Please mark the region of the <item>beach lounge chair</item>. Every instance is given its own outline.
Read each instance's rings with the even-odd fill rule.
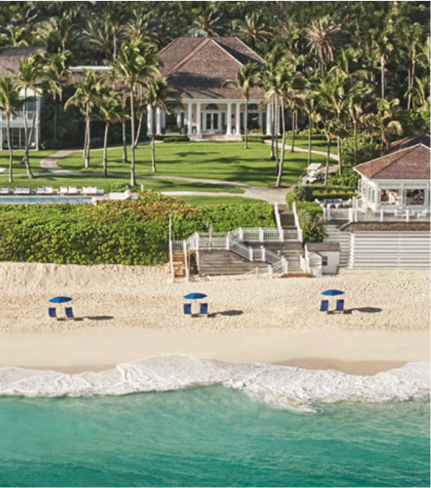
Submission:
[[[336,307],[333,311],[333,313],[344,313],[344,299],[338,299],[336,303]]]
[[[89,189],[89,194],[96,195],[97,195],[98,191],[96,186],[91,186]]]
[[[68,188],[65,186],[61,186],[60,189],[59,193],[62,194],[67,194],[68,192]]]
[[[16,187],[14,191],[15,196],[16,195],[24,193],[21,191],[23,190],[22,187],[18,186],[20,187]]]
[[[320,310],[322,312],[328,312],[329,302],[328,300],[323,300],[321,301]]]
[[[74,316],[72,307],[65,307],[65,311],[66,319],[70,319],[74,320],[75,318]]]
[[[85,194],[91,193],[90,192],[90,187],[86,186],[85,185],[82,189],[82,193]]]
[[[202,303],[201,302],[200,307],[199,315],[206,316],[208,316],[208,303]]]
[[[54,307],[50,307],[49,309],[48,307],[48,316],[51,318],[57,318],[56,309]]]
[[[42,187],[38,187],[36,193],[38,195],[45,194],[45,187],[41,186]]]
[[[28,187],[24,187],[22,190],[22,194],[29,195],[31,194],[31,189]]]
[[[9,194],[10,192],[9,188],[7,187],[2,187],[0,191],[0,194]]]
[[[192,307],[190,303],[186,303],[185,305],[184,303],[184,315],[189,315],[191,318],[192,314]]]
[[[74,194],[78,194],[78,191],[76,186],[69,186],[69,188],[68,193],[74,195]]]
[[[45,194],[53,194],[53,187],[51,186],[45,186]]]

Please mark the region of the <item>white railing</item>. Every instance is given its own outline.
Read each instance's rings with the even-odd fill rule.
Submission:
[[[278,276],[283,275],[288,273],[288,262],[286,258],[282,257],[280,260],[271,266],[271,276]]]
[[[283,228],[282,228],[280,216],[277,202],[275,202],[274,205],[274,212],[277,228],[279,233],[279,237],[280,241],[283,241]]]
[[[301,269],[304,273],[308,273],[307,268],[307,266],[305,258],[301,255],[300,258],[300,265]]]
[[[383,212],[385,211],[375,212],[354,208],[335,209],[329,208],[323,208],[324,219],[329,221],[332,220],[346,220],[352,222],[400,222],[423,221],[430,221],[430,214],[426,210],[414,212],[409,210],[398,211],[394,212]]]
[[[299,223],[299,220],[296,209],[296,202],[294,201],[293,200],[292,209],[294,217],[295,226],[297,230],[297,240],[300,240],[298,241],[303,242],[303,232],[301,227]]]

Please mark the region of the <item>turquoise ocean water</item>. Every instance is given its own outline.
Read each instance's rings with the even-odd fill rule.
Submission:
[[[425,400],[383,403],[340,403],[315,406],[315,412],[299,412],[273,407],[242,392],[218,386],[211,386],[174,391],[112,396],[42,398],[0,397],[0,486],[376,486],[430,486],[429,402]]]

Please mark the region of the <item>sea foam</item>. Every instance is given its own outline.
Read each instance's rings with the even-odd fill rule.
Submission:
[[[189,356],[168,356],[127,363],[118,364],[116,368],[97,373],[91,372],[72,374],[10,367],[0,369],[0,395],[15,395],[32,397],[41,396],[49,397],[68,396],[121,395],[141,392],[166,391],[198,386],[219,385],[240,390],[275,405],[289,407],[312,405],[316,403],[331,403],[345,401],[381,402],[422,398],[429,395],[430,383],[430,364],[426,362],[409,363],[400,368],[379,373],[373,376],[363,376],[351,375],[332,370],[308,370],[292,367],[250,363],[232,363],[215,360],[204,360]]]

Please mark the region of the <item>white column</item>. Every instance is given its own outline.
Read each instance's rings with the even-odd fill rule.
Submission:
[[[177,125],[178,128],[181,129],[181,112],[178,112],[177,115],[176,119]]]
[[[232,133],[232,103],[230,102],[228,102],[227,107],[227,130],[226,135],[231,135]]]
[[[197,129],[196,131],[197,135],[201,135],[202,128],[201,127],[201,103],[199,102],[197,103],[196,118],[196,123]]]
[[[258,121],[259,128],[262,128],[263,126],[263,119],[262,110],[259,110]]]
[[[192,104],[190,101],[188,104],[188,113],[187,117],[188,131],[188,135],[191,135],[192,133]]]
[[[150,138],[152,136],[153,126],[153,111],[151,106],[149,104],[147,107],[147,134]]]
[[[271,114],[271,103],[268,103],[267,106],[266,126],[266,134],[268,135],[272,133]]]
[[[240,128],[240,103],[239,101],[236,105],[236,135],[238,135],[241,133]]]
[[[166,127],[166,113],[167,112],[163,111],[161,113],[161,121],[162,129],[165,129]]]
[[[157,107],[156,110],[156,135],[161,135],[161,111],[159,107]]]

